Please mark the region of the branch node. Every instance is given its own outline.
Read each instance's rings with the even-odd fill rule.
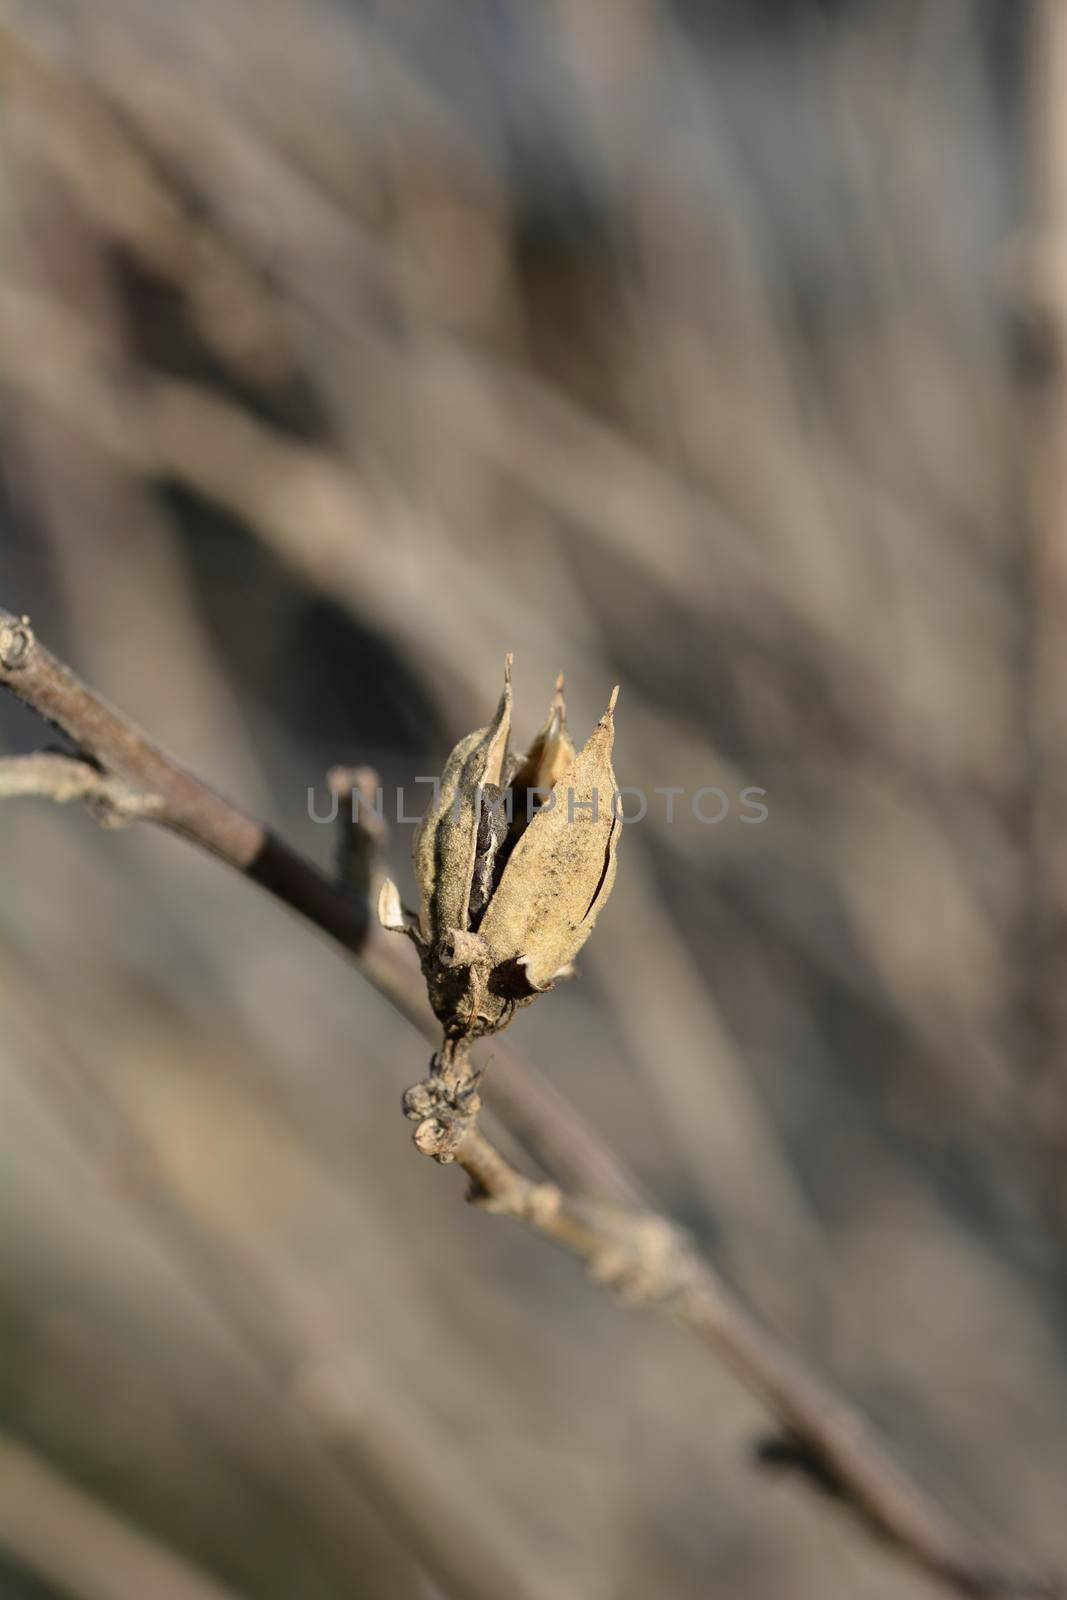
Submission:
[[[416,1147],[442,1164],[452,1162],[465,1138],[474,1128],[481,1108],[479,1089],[480,1075],[470,1062],[468,1044],[463,1040],[446,1040],[432,1059],[430,1075],[406,1091],[403,1100],[404,1115],[419,1123],[413,1136]]]
[[[469,1120],[442,1113],[426,1117],[415,1129],[413,1140],[420,1152],[431,1157],[440,1164],[449,1164],[456,1160],[456,1153],[469,1127]]]
[[[604,1227],[604,1243],[589,1258],[589,1271],[592,1278],[610,1288],[627,1304],[665,1306],[692,1283],[692,1257],[688,1242],[680,1229],[660,1216],[648,1215],[622,1218],[618,1227]]]
[[[165,802],[159,795],[145,792],[103,771],[92,761],[43,750],[37,754],[0,758],[0,795],[2,799],[33,795],[48,798],[59,804],[83,800],[90,815],[103,828],[119,828],[139,819],[161,818],[165,810]]]
[[[116,780],[104,777],[97,789],[86,796],[86,809],[100,827],[109,830],[119,830],[139,820],[150,820],[161,815],[166,807],[162,797],[156,794],[146,794]]]
[[[21,670],[28,665],[35,643],[35,637],[28,617],[24,616],[19,619],[6,620],[0,627],[0,666],[9,671]]]

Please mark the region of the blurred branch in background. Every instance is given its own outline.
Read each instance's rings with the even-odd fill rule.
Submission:
[[[127,1600],[134,1594],[152,1595],[153,1600],[235,1600],[229,1591],[121,1521],[114,1513],[65,1480],[15,1441],[0,1436],[0,1476],[4,1489],[0,1511],[0,1543],[19,1557],[28,1569],[54,1582],[66,1593],[89,1596],[94,1600]]]

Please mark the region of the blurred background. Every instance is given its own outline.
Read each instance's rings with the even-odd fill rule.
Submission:
[[[572,984],[522,1013],[507,1039],[589,1118],[762,1316],[873,1417],[923,1481],[960,1515],[1051,1561],[1067,1562],[1067,1185],[1067,696],[1063,330],[1067,316],[1067,36],[1062,0],[464,0],[4,0],[0,24],[0,601],[183,761],[329,866],[336,841],[307,806],[332,763],[368,763],[409,792],[496,703],[505,651],[514,650],[519,742],[539,726],[560,667],[581,741],[620,682],[616,771],[628,787],[721,788],[733,804],[716,826],[657,799],[623,838],[617,886]],[[618,1308],[544,1241],[462,1205],[462,1179],[415,1156],[398,1096],[427,1069],[427,1043],[323,941],[235,875],[150,828],[102,834],[83,812],[8,800],[0,815],[0,1587],[4,1600],[691,1599],[898,1600],[935,1591],[807,1491],[752,1464],[767,1417],[703,1351],[654,1317]],[[4,700],[0,744],[10,753],[48,742],[39,722]],[[393,825],[388,866],[411,898],[410,826]],[[767,821],[745,826],[735,796],[763,788]]]

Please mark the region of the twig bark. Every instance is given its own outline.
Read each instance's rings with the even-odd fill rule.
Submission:
[[[662,1310],[725,1358],[743,1384],[760,1399],[824,1478],[873,1530],[956,1593],[993,1600],[1063,1596],[1058,1576],[1029,1571],[965,1533],[893,1461],[862,1416],[809,1370],[752,1317],[674,1223],[638,1207],[638,1186],[569,1108],[563,1115],[553,1099],[522,1084],[512,1061],[510,1110],[544,1165],[582,1193],[566,1194],[554,1183],[534,1182],[519,1172],[475,1125],[464,1134],[455,1156],[471,1180],[471,1198],[486,1208],[521,1220],[579,1257],[593,1276],[632,1301]],[[142,815],[208,850],[299,912],[356,957],[362,970],[422,1031],[435,1034],[415,968],[371,932],[366,897],[333,883],[266,829],[184,770],[88,688],[37,641],[28,620],[0,610],[0,683],[71,739],[90,772],[152,801]],[[48,768],[40,793],[89,781],[87,774]]]

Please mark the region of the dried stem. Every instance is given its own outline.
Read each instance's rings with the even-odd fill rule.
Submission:
[[[37,641],[28,620],[0,610],[0,683],[72,740],[80,756],[101,772],[138,793],[156,797],[150,820],[193,841],[284,901],[351,950],[358,950],[366,938],[369,918],[367,904],[324,877],[315,867],[293,852],[262,825],[223,799],[156,748],[149,739],[93,692]]]
[[[525,1177],[478,1131],[469,1132],[455,1157],[471,1179],[470,1201],[487,1209],[522,1221],[583,1260],[592,1278],[616,1290],[629,1303],[657,1308],[698,1336],[729,1364],[750,1392],[764,1402],[794,1443],[793,1461],[847,1502],[875,1531],[956,1592],[972,1597],[1056,1596],[1064,1592],[1058,1576],[1025,1571],[1004,1554],[985,1549],[958,1527],[891,1459],[861,1414],[822,1382],[752,1316],[693,1247],[682,1228],[651,1211],[635,1212],[566,1196],[553,1183],[536,1183]]]
[[[62,805],[77,800],[85,802],[101,825],[114,828],[139,819],[150,818],[162,805],[157,796],[140,792],[120,779],[102,772],[91,763],[58,754],[43,752],[35,755],[0,759],[0,798],[27,796],[47,797]]]
[[[965,1534],[892,1460],[859,1412],[820,1381],[751,1316],[674,1223],[637,1207],[638,1185],[577,1116],[510,1060],[505,1106],[518,1134],[546,1166],[579,1192],[567,1195],[553,1183],[534,1182],[518,1171],[474,1124],[477,1077],[464,1059],[434,1073],[428,1084],[459,1073],[458,1089],[470,1093],[470,1122],[458,1129],[451,1153],[472,1181],[471,1198],[483,1208],[518,1218],[583,1260],[592,1276],[632,1301],[661,1309],[726,1359],[742,1383],[766,1405],[814,1472],[900,1552],[959,1594],[1002,1600],[1063,1595],[1059,1578],[1025,1571]],[[120,784],[135,813],[191,840],[285,902],[355,955],[366,976],[426,1033],[432,1028],[417,972],[371,932],[366,897],[329,880],[266,829],[181,768],[89,689],[36,640],[28,621],[0,610],[0,684],[72,739],[81,759],[53,767],[51,757],[34,757],[30,768],[6,762],[7,789],[0,770],[0,793],[33,792],[98,801],[102,785]]]

